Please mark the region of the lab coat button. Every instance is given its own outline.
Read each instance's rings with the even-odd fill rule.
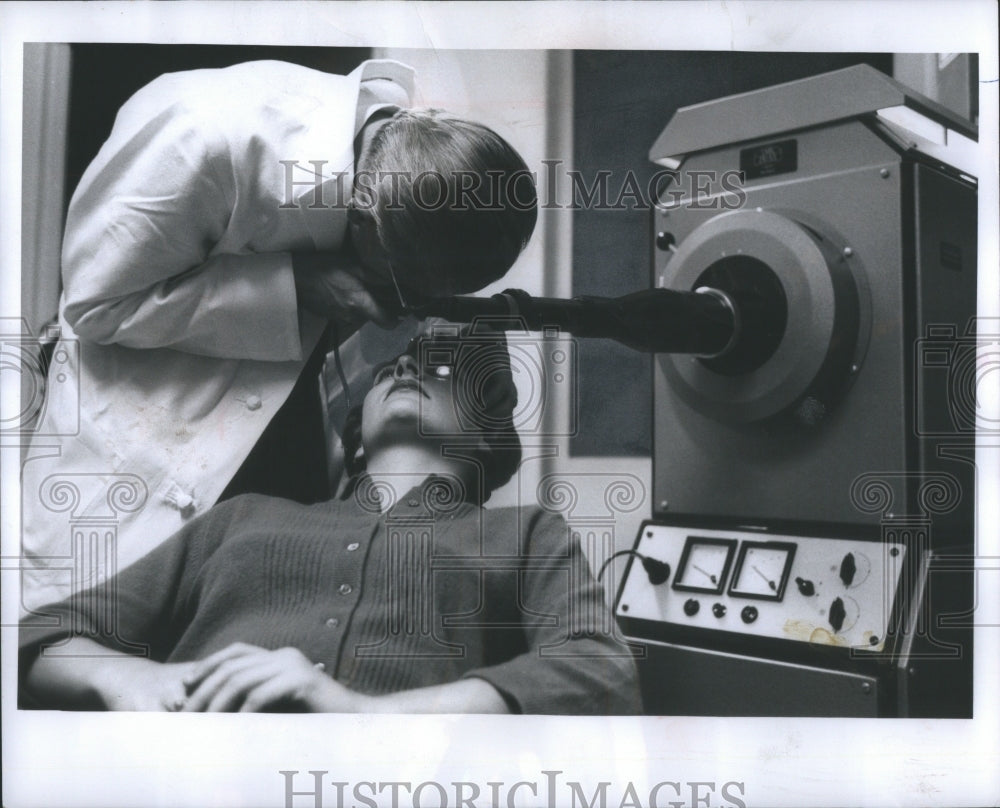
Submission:
[[[256,395],[251,395],[247,397],[245,403],[248,410],[255,411],[260,409],[262,405],[262,401],[260,397]]]
[[[182,517],[187,518],[191,516],[195,512],[197,504],[192,494],[184,490],[176,483],[171,483],[163,498],[164,502],[178,511]]]

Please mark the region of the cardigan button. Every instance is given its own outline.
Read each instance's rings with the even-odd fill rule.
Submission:
[[[419,501],[415,498],[412,497],[407,500],[407,504],[411,507],[416,507],[419,505]]]
[[[353,589],[351,585],[344,583],[346,584],[341,584],[338,591],[343,595],[347,595],[351,593]]]
[[[353,552],[359,549],[360,545],[358,542],[352,542],[347,545],[346,550],[349,552]]]
[[[325,620],[325,625],[330,628],[335,628],[339,626],[339,619],[332,617]]]
[[[255,411],[261,408],[262,404],[261,398],[257,395],[249,395],[245,401],[245,404],[248,410]]]

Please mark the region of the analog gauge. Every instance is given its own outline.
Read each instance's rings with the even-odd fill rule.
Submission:
[[[736,540],[688,536],[686,542],[672,587],[678,590],[718,594],[723,591],[736,546]]]
[[[784,592],[790,573],[796,547],[794,543],[774,542],[744,542],[738,557],[732,583],[729,590],[730,595],[742,597],[780,601],[783,597]]]

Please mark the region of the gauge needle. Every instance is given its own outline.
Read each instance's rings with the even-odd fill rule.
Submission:
[[[773,592],[776,588],[775,583],[771,580],[766,577],[756,566],[757,565],[752,565],[752,569],[757,572],[768,585]]]
[[[716,576],[709,573],[697,565],[693,565],[695,569],[696,569],[711,580],[712,583],[717,583],[717,579]]]

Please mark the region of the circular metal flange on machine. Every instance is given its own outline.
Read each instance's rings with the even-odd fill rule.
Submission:
[[[724,423],[750,423],[792,410],[804,424],[819,422],[845,386],[859,334],[859,294],[852,274],[841,252],[820,234],[779,213],[759,210],[722,213],[697,228],[680,244],[666,268],[667,288],[690,290],[710,286],[730,296],[741,311],[740,331],[731,350],[715,358],[665,354],[658,359],[672,388],[691,408]]]

